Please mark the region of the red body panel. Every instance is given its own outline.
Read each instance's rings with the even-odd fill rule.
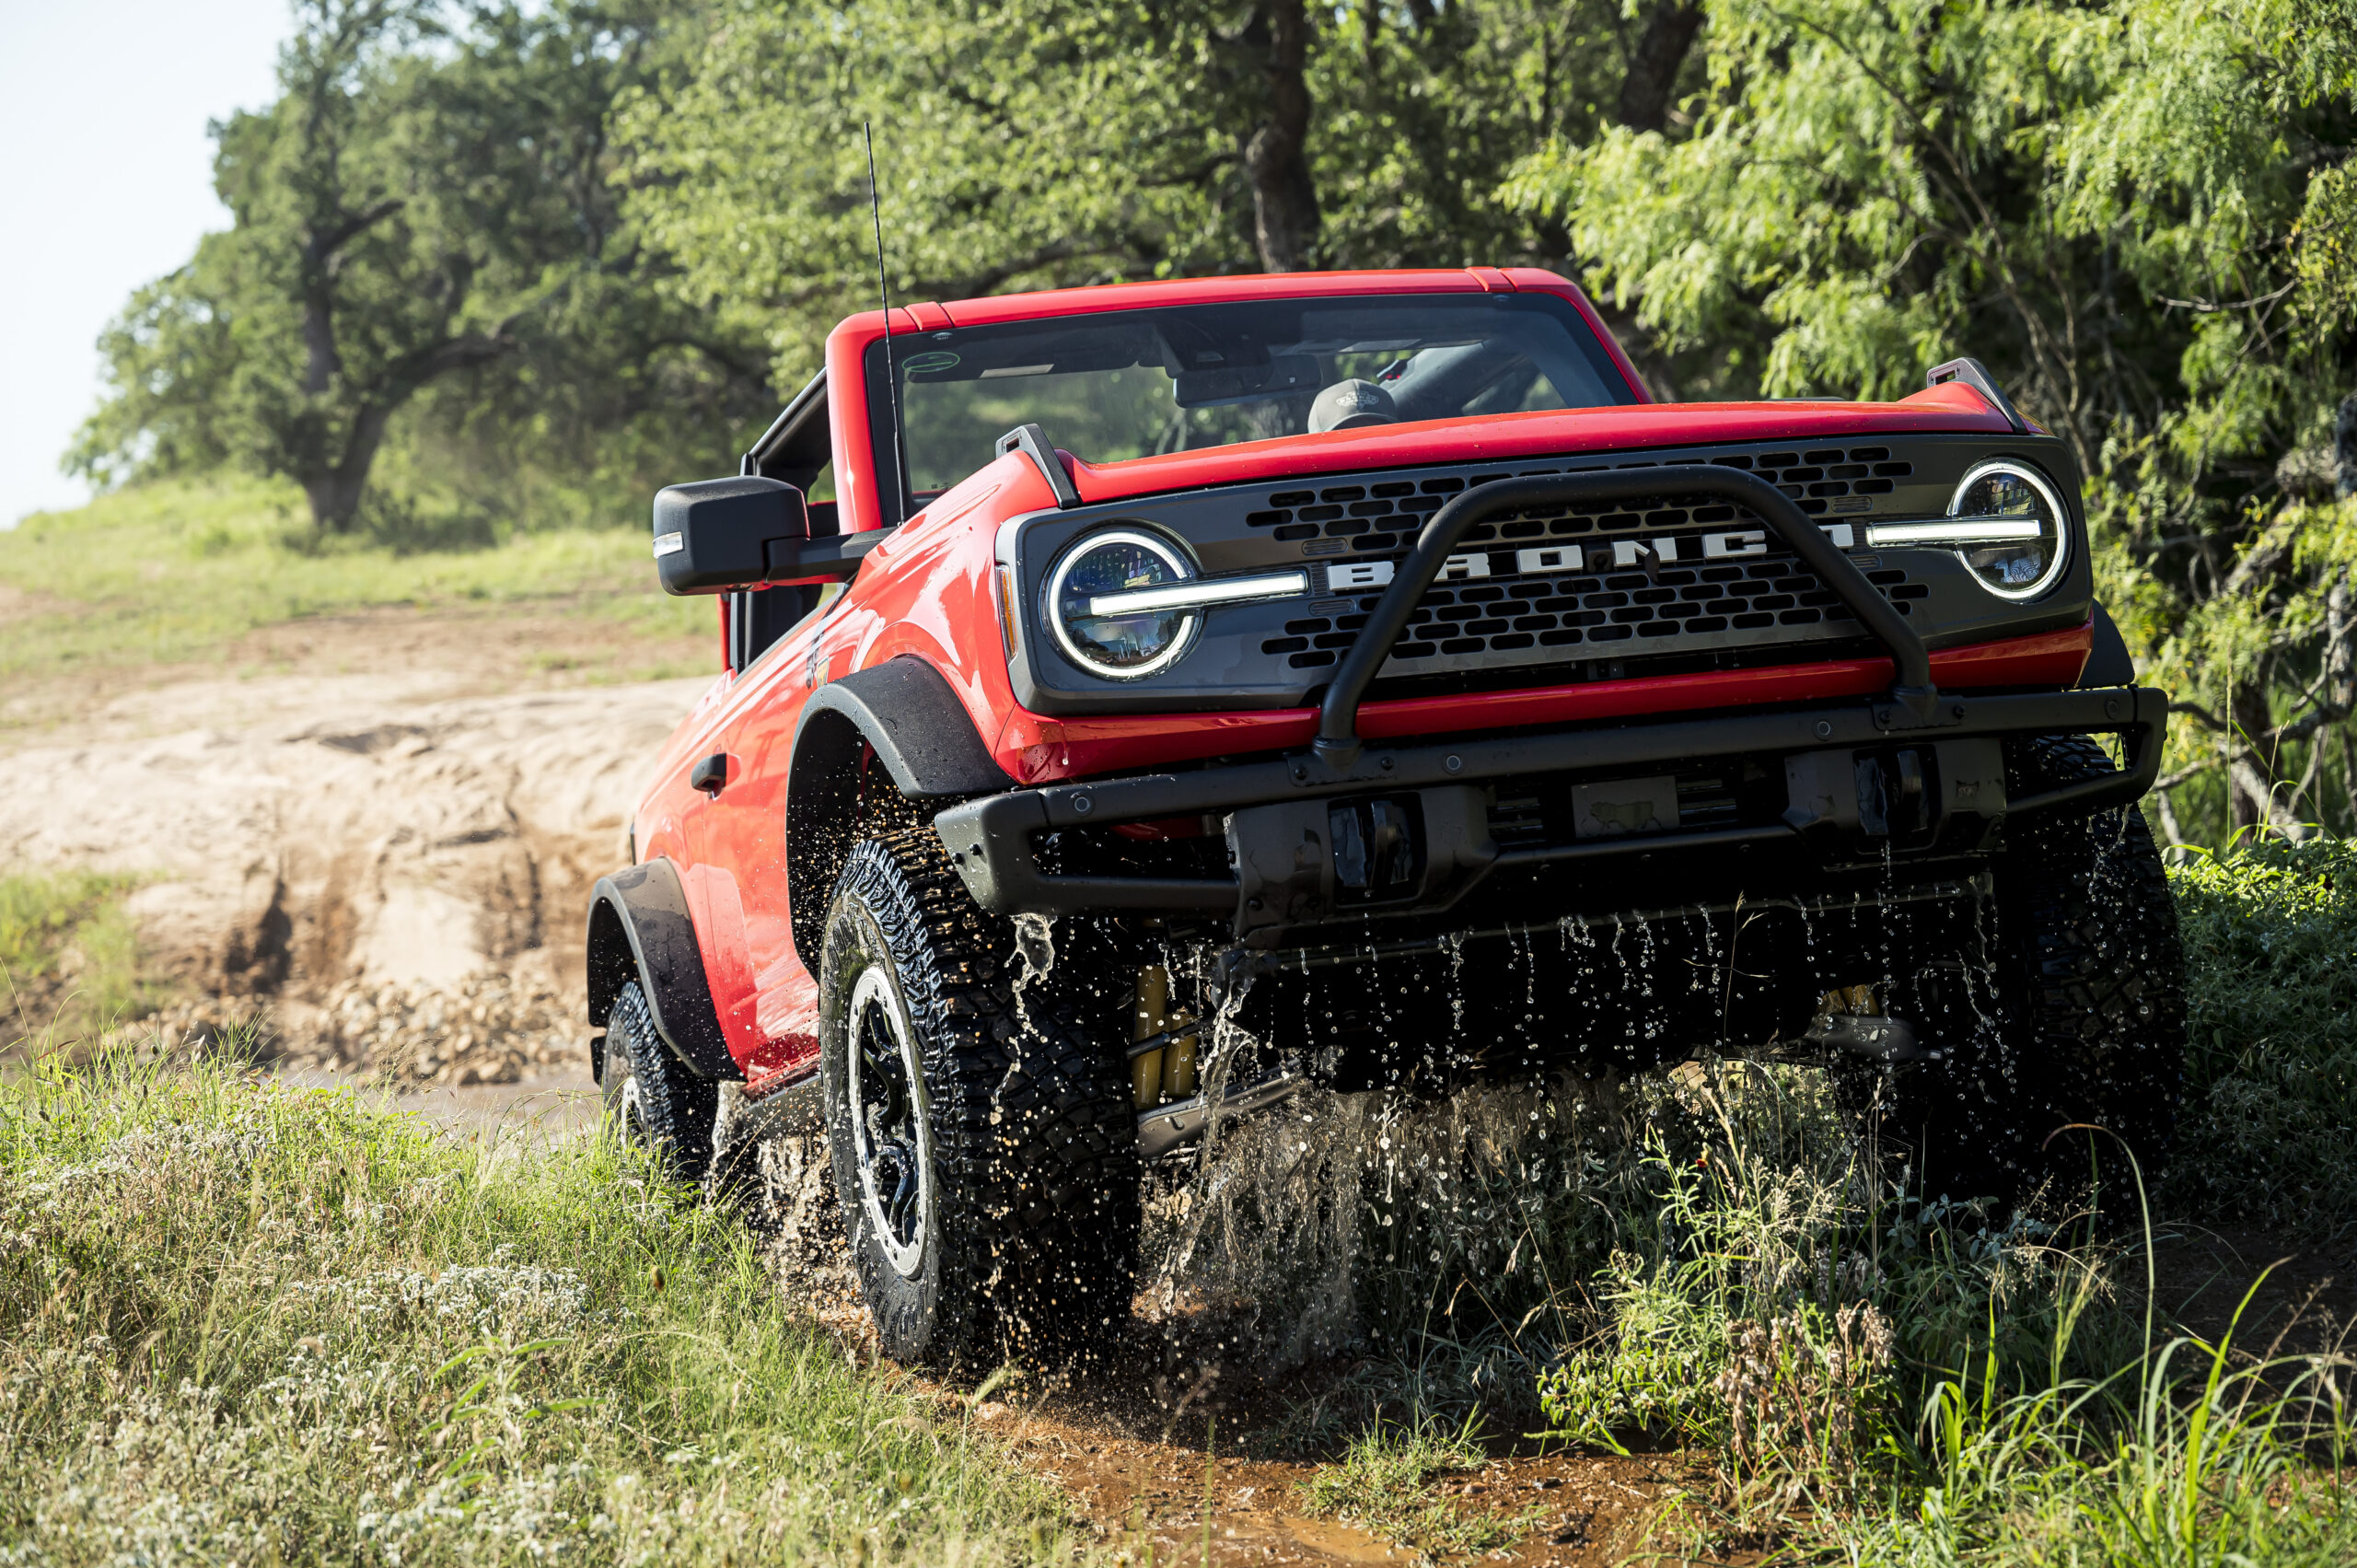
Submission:
[[[1007,674],[991,576],[999,524],[1054,505],[1047,482],[1023,456],[1005,456],[942,494],[866,558],[843,601],[825,617],[789,634],[741,675],[721,675],[667,745],[634,820],[641,857],[668,856],[680,866],[721,1025],[751,1087],[802,1075],[816,1061],[817,984],[792,939],[785,870],[785,772],[796,726],[810,693],[828,681],[897,656],[919,657],[946,676],[1001,766],[1024,784],[1305,746],[1318,720],[1314,709],[1053,719],[1020,708]],[[1113,285],[895,308],[893,332],[1206,301],[1330,295],[1547,290],[1573,301],[1611,353],[1638,401],[1616,407],[1408,424],[1246,444],[1100,465],[1074,461],[1074,483],[1086,503],[1286,476],[1448,462],[1537,459],[1602,451],[1911,430],[2002,435],[2005,418],[1960,382],[1890,403],[1656,404],[1577,287],[1535,268],[1456,271],[1309,273]],[[1860,695],[1888,686],[1887,659],[1855,658],[1755,669],[1368,703],[1359,722],[1368,738],[1392,739]],[[846,532],[882,527],[863,376],[864,352],[882,332],[882,312],[867,312],[840,324],[827,346],[835,484]],[[2076,680],[2092,640],[2084,628],[1935,652],[1933,672],[1943,688],[2063,687]],[[711,800],[688,786],[689,770],[716,751],[730,756],[727,787]]]

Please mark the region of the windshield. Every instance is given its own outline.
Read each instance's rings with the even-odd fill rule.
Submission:
[[[1633,401],[1622,378],[1574,307],[1560,296],[1538,294],[1371,296],[1218,304],[1066,317],[895,336],[888,348],[900,389],[900,418],[915,498],[940,492],[994,459],[996,439],[1019,424],[1039,423],[1053,443],[1093,463],[1337,429],[1501,412],[1599,406]],[[886,344],[868,349],[873,428],[888,441],[894,412],[884,401]]]

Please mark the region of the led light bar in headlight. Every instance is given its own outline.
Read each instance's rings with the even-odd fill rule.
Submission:
[[[2026,600],[2046,592],[2060,578],[2067,561],[2069,536],[2068,515],[2049,479],[2031,464],[2013,459],[1995,459],[1974,465],[1955,492],[1945,518],[1897,520],[1867,526],[1864,538],[1869,547],[1929,547],[1953,551],[1985,590],[2003,598]]]
[[[1995,543],[2038,538],[2046,526],[2035,517],[2016,520],[1991,517],[1944,522],[1908,522],[1867,527],[1867,543],[1873,547]]]
[[[1307,574],[1295,570],[1247,578],[1192,583],[1176,587],[1149,588],[1094,597],[1087,602],[1090,616],[1113,617],[1266,600],[1299,596],[1308,590]]]

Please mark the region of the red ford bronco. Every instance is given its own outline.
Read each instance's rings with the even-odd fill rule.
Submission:
[[[588,990],[601,1086],[617,1124],[686,1178],[702,1174],[735,1117],[787,1106],[823,1119],[853,1251],[887,1350],[902,1358],[961,1358],[1014,1335],[1083,1332],[1128,1312],[1142,1166],[1309,1084],[1431,1095],[1500,1078],[1636,1073],[1711,1049],[1816,1060],[1907,1149],[1926,1189],[2010,1198],[2088,1156],[2048,1147],[2057,1128],[2096,1123],[2153,1162],[2171,1131],[2183,1048],[2182,965],[2166,884],[2135,801],[2158,771],[2165,713],[2093,598],[2080,477],[2067,446],[2022,419],[1975,360],[1952,361],[1898,402],[1655,403],[1579,289],[1544,270],[1477,268],[1160,282],[913,306],[851,318],[830,336],[825,366],[743,458],[741,475],[667,488],[655,499],[653,556],[667,590],[718,598],[725,668],[674,736],[634,815],[632,866],[598,883],[588,923]]]

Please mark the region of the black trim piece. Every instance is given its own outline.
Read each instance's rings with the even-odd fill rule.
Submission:
[[[1003,435],[996,443],[996,454],[1001,457],[1018,450],[1028,457],[1049,483],[1059,509],[1068,509],[1081,505],[1081,496],[1042,427],[1036,423],[1026,423]]]
[[[1356,731],[1357,711],[1423,597],[1471,527],[1525,507],[1602,504],[1678,494],[1709,494],[1744,506],[1770,526],[1862,625],[1891,652],[1896,676],[1891,696],[1928,715],[1936,695],[1926,648],[1907,620],[1800,508],[1778,488],[1744,470],[1714,464],[1683,464],[1497,481],[1474,487],[1451,499],[1433,516],[1342,660],[1324,698],[1314,749],[1319,761],[1337,772],[1349,770],[1362,749]]]
[[[2135,679],[2134,663],[2123,637],[2099,600],[2090,605],[2090,621],[2093,636],[2091,651],[2077,685],[2079,689],[2133,686]]]
[[[891,536],[894,530],[888,528],[807,538],[770,540],[765,545],[765,581],[789,583],[813,578],[847,580],[855,575],[867,555]]]
[[[997,765],[947,680],[935,668],[913,656],[900,656],[827,684],[807,701],[796,727],[794,754],[799,758],[803,730],[822,712],[842,714],[865,738],[902,795],[911,798],[962,796],[1012,789],[1015,782]]]
[[[2086,813],[2132,801],[2149,790],[2159,771],[2167,712],[2166,693],[2148,688],[1991,696],[1949,694],[1939,699],[1938,724],[1929,725],[1900,704],[1885,701],[1769,713],[1736,713],[1602,729],[1573,729],[1373,749],[1344,770],[1319,768],[1306,755],[1199,770],[1010,791],[953,806],[934,819],[957,868],[978,902],[995,912],[1075,913],[1092,910],[1225,911],[1234,909],[1239,884],[1230,879],[1054,877],[1040,873],[1030,846],[1033,834],[1050,830],[1224,812],[1281,800],[1455,784],[1538,773],[1632,774],[1713,758],[1874,747],[1919,733],[1943,741],[2040,733],[2126,733],[2131,756],[2123,771],[2009,803],[2006,817],[2057,809]],[[1541,852],[1507,852],[1497,864],[1728,848],[1783,841],[1788,830],[1746,830],[1632,837]]]
[[[1994,410],[2006,417],[2014,434],[2029,434],[2029,426],[2012,402],[1998,388],[1986,366],[1977,358],[1960,357],[1933,366],[1926,373],[1926,388],[1932,388],[1960,379],[1983,396]]]
[[[1504,851],[1494,859],[1493,869],[1615,858],[1635,851],[1658,853],[1707,848],[1723,850],[1733,847],[1797,842],[1799,834],[1791,826],[1780,823],[1755,827],[1651,834],[1641,837],[1593,839],[1568,843]]]
[[[695,931],[676,866],[667,858],[657,858],[598,879],[593,890],[590,918],[590,1014],[593,1021],[602,1020],[626,979],[638,978],[644,991],[658,1034],[683,1063],[702,1079],[737,1081],[744,1076],[728,1052],[710,993]],[[601,919],[615,923],[628,947],[629,970],[613,961],[612,929],[600,931]]]
[[[740,459],[740,473],[746,476],[785,477],[773,470],[788,465],[814,475],[830,459],[831,451],[826,438],[830,408],[827,393],[828,378],[823,368],[795,394],[780,414]],[[809,423],[815,418],[821,439],[809,443]]]

